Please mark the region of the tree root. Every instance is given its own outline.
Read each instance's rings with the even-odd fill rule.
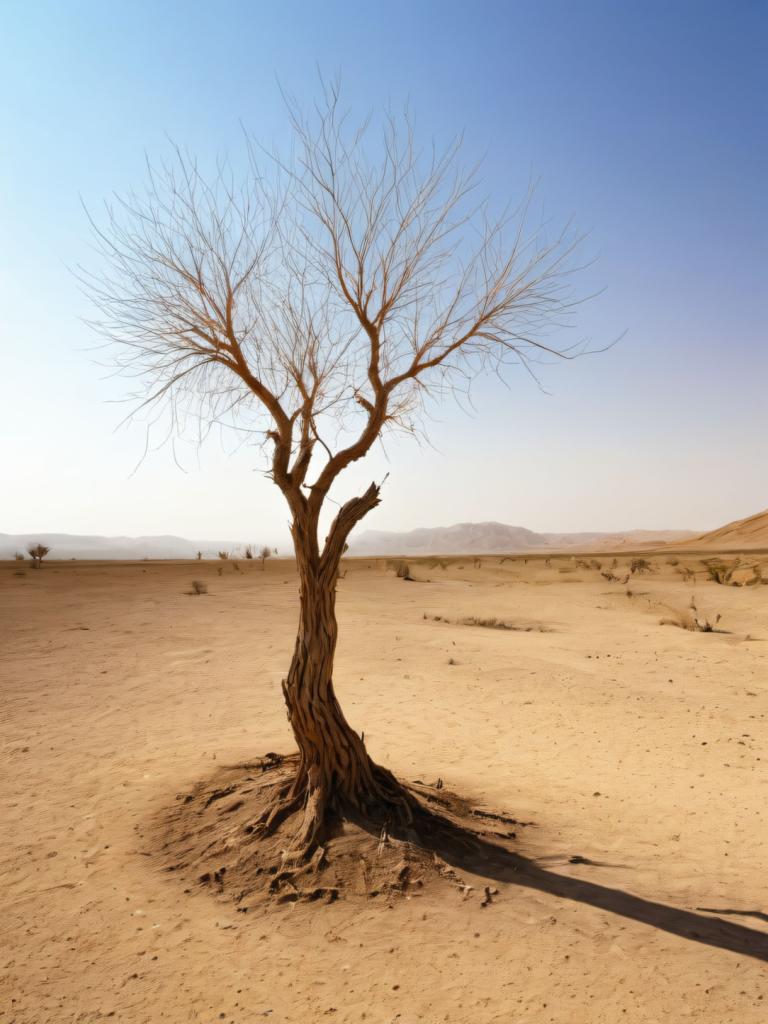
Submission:
[[[330,902],[342,896],[389,899],[401,894],[419,895],[428,882],[450,886],[455,892],[461,881],[445,859],[453,849],[464,862],[490,838],[502,845],[515,835],[502,829],[518,822],[508,815],[477,808],[443,787],[438,791],[421,783],[403,785],[387,770],[371,763],[372,784],[362,796],[311,788],[298,757],[269,756],[262,761],[221,769],[213,779],[198,784],[189,795],[180,794],[172,813],[158,816],[154,834],[166,869],[209,888],[220,897],[233,900],[244,913],[261,900],[284,904],[308,901]]]

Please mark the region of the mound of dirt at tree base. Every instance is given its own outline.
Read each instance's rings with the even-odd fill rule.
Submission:
[[[160,808],[153,822],[154,850],[165,872],[180,875],[188,893],[193,885],[209,889],[214,896],[234,902],[241,913],[269,901],[281,904],[309,901],[333,902],[338,899],[391,899],[420,892],[427,886],[458,891],[464,898],[474,893],[486,906],[499,891],[494,886],[470,886],[448,861],[471,867],[500,861],[511,871],[518,870],[517,857],[511,846],[523,824],[509,816],[477,807],[443,788],[441,780],[431,786],[416,781],[406,788],[414,800],[414,822],[409,826],[372,828],[370,823],[350,817],[337,821],[323,843],[306,855],[292,851],[291,841],[296,829],[291,816],[271,832],[258,823],[273,794],[295,774],[297,758],[267,755],[264,759],[223,768],[185,794],[178,794],[174,806]]]

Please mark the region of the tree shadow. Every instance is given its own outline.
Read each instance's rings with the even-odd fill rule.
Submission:
[[[456,870],[467,872],[495,882],[519,886],[590,906],[652,927],[687,940],[768,962],[768,934],[740,924],[646,899],[625,891],[585,880],[558,874],[505,847],[503,837],[488,838],[477,831],[483,827],[468,825],[465,820],[452,820],[425,807],[416,825],[418,846],[435,854]],[[758,911],[714,910],[699,908],[707,913],[727,915],[738,914],[768,921],[768,915]],[[413,831],[399,836],[413,843]]]

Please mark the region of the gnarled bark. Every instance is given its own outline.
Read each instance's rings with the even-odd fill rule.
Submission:
[[[336,615],[336,588],[340,562],[350,530],[379,500],[379,489],[374,483],[363,495],[344,504],[334,522],[321,554],[316,542],[316,524],[308,513],[296,516],[292,526],[299,579],[300,608],[298,632],[291,664],[282,686],[288,715],[299,750],[298,772],[289,791],[281,794],[265,825],[275,828],[288,814],[303,810],[303,820],[294,841],[297,852],[310,854],[339,819],[351,816],[381,823],[409,818],[410,799],[389,772],[372,762],[363,740],[348,723],[333,690],[333,670],[338,630]]]

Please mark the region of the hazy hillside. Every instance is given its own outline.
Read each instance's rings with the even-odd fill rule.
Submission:
[[[687,539],[696,535],[693,531],[654,531],[634,530],[616,533],[596,532],[566,533],[539,533],[525,528],[493,522],[480,523],[461,523],[450,527],[422,528],[407,532],[365,531],[351,541],[350,550],[352,554],[366,555],[409,554],[415,555],[464,553],[473,554],[509,553],[549,549],[635,546]]]
[[[747,518],[729,523],[717,529],[704,534],[689,542],[691,546],[714,547],[721,549],[733,549],[768,548],[768,509]]]
[[[54,533],[17,534],[0,534],[0,559],[13,558],[16,551],[26,553],[28,545],[40,542],[51,548],[50,557],[54,559],[85,559],[130,560],[147,558],[160,559],[184,559],[195,558],[198,551],[202,551],[205,557],[215,557],[219,550],[233,551],[243,546],[239,543],[222,541],[196,541],[174,536],[119,537],[85,536]]]

